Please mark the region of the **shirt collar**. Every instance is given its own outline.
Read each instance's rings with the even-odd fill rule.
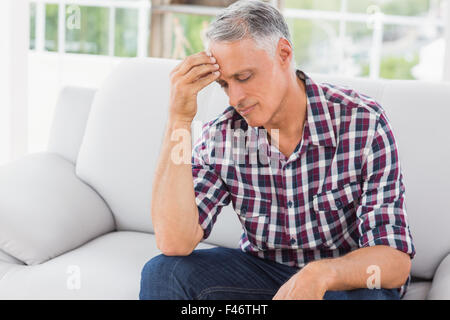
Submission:
[[[307,124],[309,131],[309,138],[311,143],[318,145],[327,147],[331,146],[336,147],[336,140],[331,117],[328,106],[328,102],[325,96],[325,94],[321,86],[316,84],[310,77],[300,70],[296,70],[297,76],[305,82],[307,98]]]

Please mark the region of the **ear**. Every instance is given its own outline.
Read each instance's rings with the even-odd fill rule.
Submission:
[[[293,50],[291,45],[287,39],[283,38],[281,38],[278,43],[277,50],[277,56],[282,67],[290,67],[291,61],[293,57]]]

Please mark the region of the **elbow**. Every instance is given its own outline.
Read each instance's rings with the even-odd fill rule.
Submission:
[[[410,274],[412,265],[410,257],[408,254],[404,253],[403,256],[403,268],[404,272],[403,277],[403,281],[401,285],[403,285],[407,280]]]
[[[405,284],[408,279],[409,276],[411,271],[411,260],[409,255],[403,252],[399,252],[401,256],[397,260],[396,268],[398,273],[397,274],[397,281],[394,281],[393,285],[390,287],[394,288],[398,288]]]
[[[161,252],[163,255],[170,256],[186,256],[190,255],[193,251],[193,248],[189,248],[185,245],[161,239],[158,237],[156,237],[156,243],[157,247]]]

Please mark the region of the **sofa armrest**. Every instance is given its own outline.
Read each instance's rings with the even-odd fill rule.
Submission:
[[[438,267],[433,278],[432,284],[430,290],[428,294],[427,299],[434,300],[450,300],[450,253],[442,261]]]
[[[109,208],[103,200],[95,191],[76,176],[74,164],[58,155],[51,153],[43,152],[28,155],[10,163],[0,167],[0,249],[9,255],[29,265],[38,264],[75,248],[98,236],[114,230],[114,221]]]

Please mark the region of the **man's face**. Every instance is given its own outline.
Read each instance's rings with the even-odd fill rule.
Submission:
[[[269,123],[277,111],[287,90],[286,69],[281,67],[279,59],[272,57],[264,50],[258,48],[252,38],[234,42],[214,42],[210,44],[210,51],[215,58],[220,67],[220,76],[217,82],[222,86],[229,98],[229,104],[235,108],[244,118],[250,126],[254,127],[263,126]]]

